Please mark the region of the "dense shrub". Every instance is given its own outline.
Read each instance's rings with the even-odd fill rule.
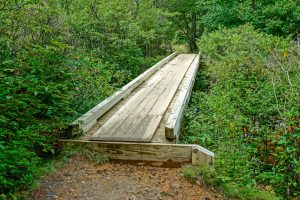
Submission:
[[[124,0],[112,1],[105,0],[98,2],[91,0],[64,1],[56,0],[25,0],[0,1],[0,151],[0,194],[10,194],[29,189],[36,178],[40,173],[40,168],[47,160],[57,154],[56,141],[61,135],[64,128],[77,117],[87,111],[124,84],[135,77],[169,51],[170,38],[165,36],[168,31],[167,25],[163,30],[161,26],[165,21],[164,12],[153,6],[150,1],[140,3],[138,8],[134,2]],[[157,24],[159,18],[161,23]]]
[[[232,0],[230,1],[214,0],[212,1],[199,1],[198,10],[203,10],[207,11],[201,16],[199,21],[206,30],[211,31],[216,30],[220,27],[226,27],[230,28],[237,27],[246,23],[250,23],[258,30],[270,34],[278,36],[292,36],[297,38],[300,32],[299,26],[300,20],[300,15],[299,0],[254,0],[250,1],[246,0]]]
[[[251,26],[246,25],[232,30],[222,30],[206,35],[198,42],[205,62],[198,76],[190,104],[185,116],[185,127],[184,138],[185,142],[197,143],[206,147],[215,152],[217,156],[216,161],[217,178],[220,184],[230,184],[254,186],[259,184],[270,190],[289,197],[299,195],[300,181],[300,118],[300,86],[299,47],[289,40],[257,33]]]
[[[85,111],[90,107],[113,91],[113,87],[109,85],[110,76],[105,66],[95,60],[91,62],[87,60],[82,55],[79,60],[66,53],[64,48],[57,47],[56,45],[46,46],[34,46],[28,51],[20,51],[17,59],[13,57],[7,57],[2,61],[0,71],[1,80],[0,85],[1,90],[0,101],[0,134],[1,142],[0,146],[2,150],[0,156],[1,160],[0,169],[1,172],[0,177],[1,192],[6,193],[10,191],[14,192],[14,188],[19,189],[24,189],[32,183],[37,170],[37,166],[41,161],[39,157],[47,157],[55,155],[55,139],[59,136],[60,132],[70,120],[79,113]]]

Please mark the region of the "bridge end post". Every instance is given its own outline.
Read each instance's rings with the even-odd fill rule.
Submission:
[[[192,148],[192,165],[200,165],[204,166],[209,167],[213,166],[215,157],[214,158],[214,153],[198,145],[194,145]]]

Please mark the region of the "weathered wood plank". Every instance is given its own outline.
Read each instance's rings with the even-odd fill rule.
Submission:
[[[102,142],[98,141],[78,140],[59,140],[60,143],[69,144],[80,144],[85,146],[92,151],[102,153],[107,153],[110,159],[115,160],[135,161],[138,162],[142,161],[155,163],[156,166],[178,165],[188,164],[209,166],[213,165],[214,157],[213,153],[197,145],[181,144],[173,144],[151,143],[141,143],[119,142]]]
[[[177,52],[174,52],[174,53],[170,55],[153,66],[139,76],[123,87],[123,88],[116,92],[111,96],[106,99],[79,118],[72,123],[71,126],[72,131],[79,132],[79,131],[84,133],[97,123],[97,119],[100,117],[118,102],[122,99],[124,98],[133,90],[144,81],[151,76],[154,72],[158,70],[167,63],[174,58],[177,54]]]
[[[181,120],[183,116],[184,110],[189,100],[189,99],[193,86],[199,66],[200,59],[200,55],[197,55],[189,69],[186,75],[186,78],[183,84],[184,84],[177,99],[175,104],[167,121],[165,127],[165,133],[167,138],[170,139],[174,139],[174,138],[178,139],[180,132],[180,126]]]

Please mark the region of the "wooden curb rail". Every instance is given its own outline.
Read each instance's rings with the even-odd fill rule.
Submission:
[[[183,88],[182,88],[169,117],[165,126],[165,132],[166,136],[168,139],[172,139],[176,138],[178,141],[178,139],[180,132],[180,126],[181,120],[183,116],[185,107],[186,107],[189,100],[189,98],[191,94],[194,82],[196,78],[197,71],[199,67],[200,57],[199,53],[193,61],[189,69],[186,74],[186,78],[183,82]]]
[[[63,139],[58,141],[66,146],[79,144],[84,146],[91,151],[96,152],[103,154],[108,154],[110,160],[119,160],[132,162],[136,162],[142,165],[150,165],[160,167],[179,167],[185,164],[199,165],[208,166],[212,166],[214,161],[214,153],[198,145],[188,144],[174,144],[152,143],[141,143],[119,142],[103,142],[99,141],[79,140]]]

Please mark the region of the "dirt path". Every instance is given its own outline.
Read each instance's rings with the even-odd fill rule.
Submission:
[[[32,193],[30,199],[47,200],[69,200],[73,199],[86,200],[158,200],[180,199],[185,200],[207,200],[222,199],[221,195],[215,193],[196,184],[192,184],[180,175],[180,169],[176,168],[159,168],[144,166],[140,166],[128,164],[108,163],[100,166],[88,161],[82,157],[78,156],[73,158],[59,171],[46,177],[42,180],[40,189]]]

